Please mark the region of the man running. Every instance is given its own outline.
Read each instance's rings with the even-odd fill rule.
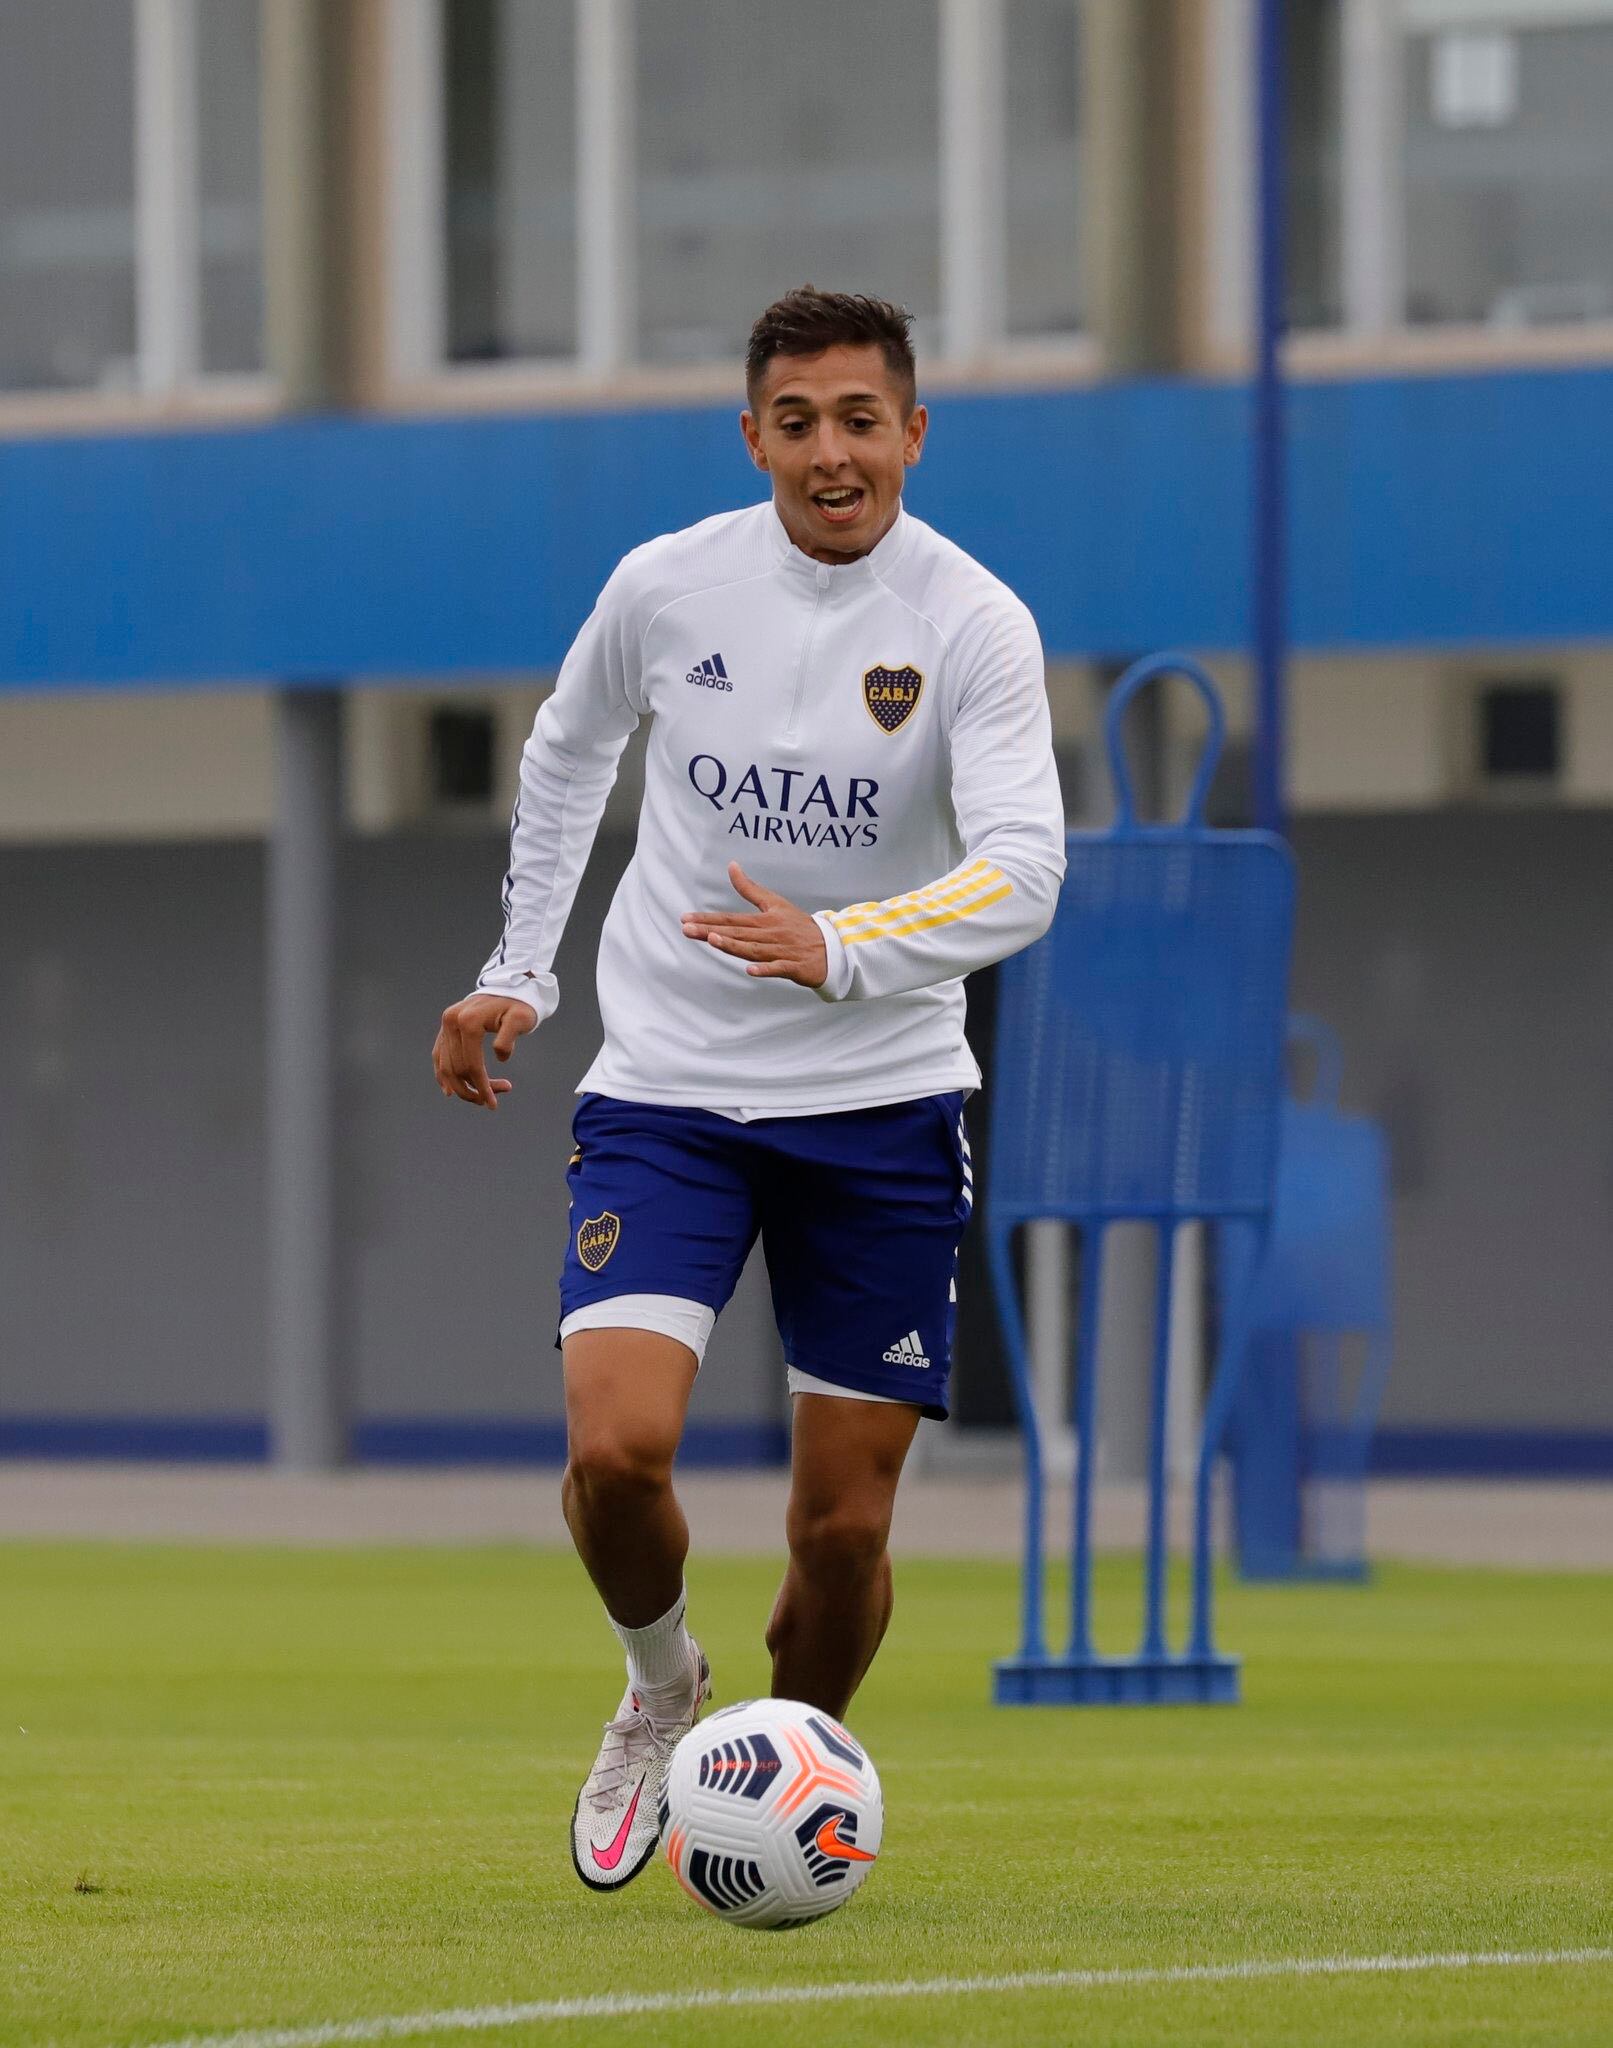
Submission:
[[[652,716],[636,850],[603,925],[596,969],[605,1043],[578,1091],[560,1327],[569,1444],[562,1492],[569,1529],[626,1653],[628,1685],[572,1816],[572,1855],[582,1881],[604,1891],[626,1884],[652,1857],[665,1762],[710,1695],[709,1667],[685,1625],[686,1525],[670,1481],[687,1405],[710,1331],[760,1233],[794,1401],[788,1566],[767,1630],[774,1693],[843,1714],[886,1632],[893,1600],[887,1540],[897,1482],[920,1416],[945,1417],[958,1246],[972,1196],[961,1103],[981,1078],[964,1036],[963,976],[1027,945],[1050,924],[1063,867],[1063,826],[1038,635],[1025,605],[969,556],[901,509],[902,488],[927,433],[905,313],[879,300],[802,288],[767,308],[749,338],[742,434],[772,500],[648,542],[619,564],[564,662],[524,751],[500,941],[472,995],[445,1011],[433,1055],[442,1091],[493,1110],[511,1082],[487,1076],[485,1036],[500,1060],[557,1005],[551,965],[627,736]]]

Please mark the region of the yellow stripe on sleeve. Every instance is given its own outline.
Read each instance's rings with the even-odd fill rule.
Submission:
[[[887,899],[855,903],[838,912],[831,913],[832,921],[855,923],[865,921],[871,917],[882,918],[898,910],[904,911],[977,881],[995,877],[996,871],[983,859],[978,859],[967,867],[922,888]]]
[[[1004,878],[1000,870],[984,860],[928,888],[877,902],[854,905],[843,911],[830,913],[830,922],[844,935],[866,924],[880,923],[952,904],[978,890],[1001,882]]]
[[[1013,895],[1012,885],[1004,880],[1001,887],[956,907],[843,933],[842,941],[847,946],[881,938],[903,936],[967,918]]]

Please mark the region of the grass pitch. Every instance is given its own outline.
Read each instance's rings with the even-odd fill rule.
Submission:
[[[995,1710],[987,1703],[987,1661],[1013,1647],[1014,1575],[999,1565],[902,1564],[894,1633],[849,1719],[880,1765],[887,1797],[886,1851],[863,1893],[824,1924],[778,1936],[732,1932],[697,1912],[660,1864],[615,1899],[586,1894],[570,1872],[565,1831],[578,1780],[621,1686],[611,1641],[573,1559],[526,1551],[298,1552],[0,1547],[0,2042],[92,2048],[561,1997],[1324,1957],[1613,1947],[1613,1582],[1606,1578],[1394,1569],[1366,1589],[1228,1589],[1220,1606],[1222,1639],[1247,1657],[1241,1709]],[[420,2040],[770,2043],[807,2029],[828,2042],[1225,2044],[1608,2043],[1613,2040],[1613,1964],[1589,1963],[1374,1976],[1050,1989],[536,2022],[482,2036],[441,2029]],[[719,1704],[767,1689],[760,1633],[778,1575],[774,1562],[695,1561],[690,1615],[712,1657]],[[1102,1638],[1120,1648],[1136,1626],[1135,1574],[1115,1564],[1100,1579]]]

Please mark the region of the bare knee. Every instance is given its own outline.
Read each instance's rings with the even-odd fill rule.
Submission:
[[[621,1509],[653,1498],[669,1487],[675,1447],[628,1432],[572,1428],[563,1487],[568,1498],[587,1508]]]
[[[563,1490],[569,1519],[575,1508],[620,1508],[630,1512],[667,1491],[697,1361],[687,1347],[655,1332],[613,1328],[575,1332],[564,1341],[568,1458]]]
[[[807,1581],[817,1584],[854,1584],[865,1580],[879,1569],[885,1556],[889,1529],[889,1507],[884,1501],[843,1500],[811,1507],[792,1504],[786,1521],[791,1558]]]

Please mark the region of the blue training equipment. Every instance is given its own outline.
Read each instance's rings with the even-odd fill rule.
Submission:
[[[1338,1109],[1341,1060],[1337,1037],[1320,1019],[1296,1016],[1289,1024],[1289,1042],[1314,1054],[1314,1081],[1309,1099],[1291,1099],[1283,1106],[1273,1218],[1244,1318],[1250,1345],[1228,1443],[1234,1475],[1234,1529],[1240,1573],[1244,1578],[1361,1580],[1368,1574],[1363,1531],[1366,1466],[1391,1352],[1390,1247],[1387,1147],[1377,1124]],[[1219,1275],[1224,1291],[1245,1288],[1253,1252],[1243,1234],[1227,1230],[1220,1246]],[[1352,1395],[1345,1370],[1342,1340],[1349,1334],[1363,1340],[1363,1360]]]
[[[998,1704],[1135,1704],[1237,1700],[1240,1660],[1216,1652],[1212,1641],[1211,1477],[1245,1349],[1236,1300],[1224,1324],[1197,1465],[1190,1630],[1184,1652],[1166,1644],[1166,1435],[1169,1317],[1176,1225],[1191,1218],[1243,1222],[1262,1245],[1272,1201],[1283,1078],[1283,1035],[1295,885],[1290,851],[1272,834],[1206,828],[1203,809],[1225,734],[1221,705],[1207,673],[1187,656],[1166,653],[1132,665],[1113,690],[1104,730],[1118,806],[1111,831],[1069,833],[1067,872],[1051,931],[1001,968],[986,1218],[988,1257],[1025,1445],[1026,1510],[1021,1650],[994,1667]],[[1104,1227],[1119,1220],[1144,1220],[1158,1227],[1144,1628],[1134,1656],[1100,1656],[1093,1642],[1091,1529],[1099,1288]],[[1062,1657],[1047,1652],[1043,1621],[1043,1460],[1010,1240],[1017,1226],[1048,1218],[1084,1227],[1077,1342],[1071,1637]],[[1181,824],[1140,825],[1121,741],[1124,711],[1142,686],[1174,672],[1187,677],[1205,702],[1210,728]]]

